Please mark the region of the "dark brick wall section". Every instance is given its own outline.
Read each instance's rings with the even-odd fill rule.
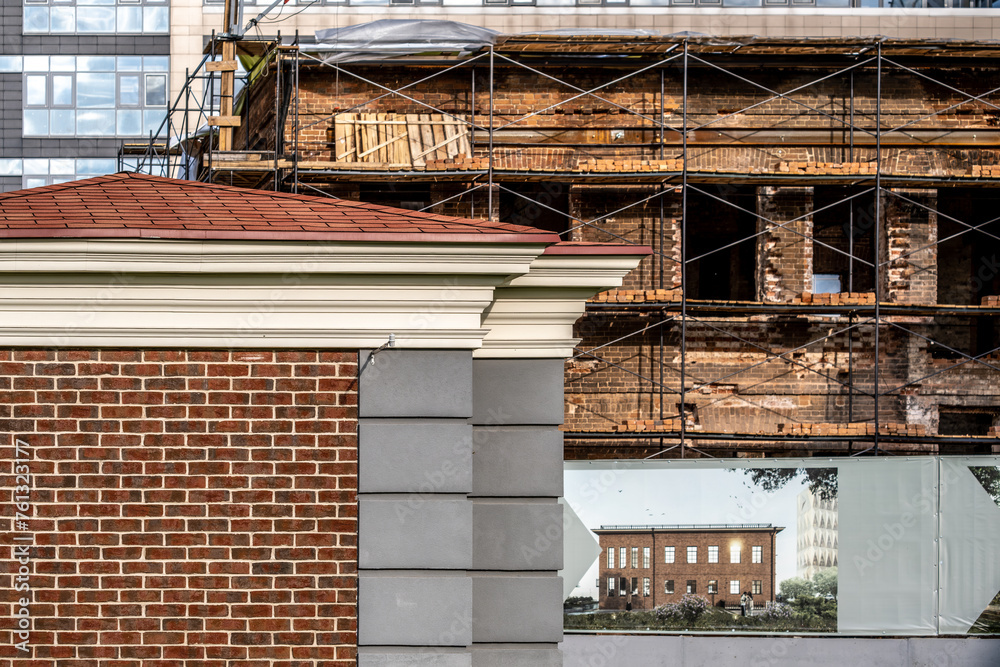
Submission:
[[[19,664],[191,666],[354,665],[356,656],[357,544],[356,352],[299,351],[0,350],[0,432],[5,470],[2,502],[12,505],[14,436],[31,444],[32,502],[32,645],[35,661],[14,660]],[[4,547],[3,606],[12,610],[11,547]],[[11,646],[11,625],[4,624],[2,656],[21,658]],[[12,529],[9,513],[2,521],[5,534]]]

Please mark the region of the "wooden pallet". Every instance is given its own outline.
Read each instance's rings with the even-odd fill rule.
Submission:
[[[462,116],[454,117],[441,114],[355,114],[343,113],[336,116],[334,127],[335,151],[335,162],[350,163],[363,166],[370,163],[372,169],[388,163],[424,167],[428,161],[453,158],[460,154],[472,157],[469,127]]]

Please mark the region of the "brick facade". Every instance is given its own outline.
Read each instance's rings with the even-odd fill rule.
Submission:
[[[651,609],[662,604],[679,601],[688,591],[689,583],[693,582],[693,593],[704,597],[714,604],[739,605],[741,593],[753,591],[754,603],[762,606],[767,601],[773,601],[775,592],[774,537],[783,528],[731,528],[725,529],[694,526],[688,528],[646,529],[616,530],[612,528],[597,530],[602,551],[599,562],[600,594],[599,603],[600,609],[625,609],[629,601],[633,610]],[[739,563],[731,562],[732,546],[739,546]],[[693,563],[688,561],[688,547],[697,548]],[[753,549],[760,546],[760,563],[754,563]],[[614,594],[609,596],[609,581],[612,577],[616,581]],[[713,557],[718,562],[709,562],[711,546],[718,550]],[[625,596],[621,594],[621,578],[626,580]],[[613,567],[609,567],[609,549],[613,550]],[[621,549],[625,549],[626,562],[624,568],[621,559]],[[709,586],[716,581],[716,591],[714,596]],[[645,595],[645,583],[649,580],[649,596]],[[644,558],[647,548],[649,552],[648,567]],[[632,590],[632,579],[636,580],[637,590]],[[734,584],[739,592],[730,593]]]
[[[5,461],[12,462],[14,437],[30,444],[31,498],[35,516],[30,520],[33,660],[14,659],[20,666],[198,666],[355,665],[357,612],[357,352],[296,351],[0,349],[0,421]],[[9,546],[3,598],[8,619],[15,605]],[[10,624],[5,624],[4,657],[17,659]],[[13,468],[8,463],[4,503],[13,503]],[[5,544],[11,545],[11,518],[7,518]]]

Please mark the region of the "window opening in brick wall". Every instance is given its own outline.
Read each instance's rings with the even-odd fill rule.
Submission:
[[[813,238],[820,243],[813,243],[813,293],[833,292],[834,286],[838,292],[869,292],[874,290],[874,273],[873,262],[875,225],[874,208],[874,193],[859,194],[865,189],[816,185],[814,191]],[[839,284],[835,284],[830,276],[839,276]],[[817,281],[820,276],[828,276],[825,282]]]
[[[674,580],[666,580],[665,583],[664,590],[665,594],[674,594],[675,591]]]
[[[753,300],[756,292],[756,237],[757,219],[752,212],[756,206],[756,188],[720,186],[704,188],[715,197],[692,191],[688,197],[688,245],[686,254],[690,262],[687,274],[687,293],[690,298],[710,300]],[[727,205],[714,197],[725,199],[734,205]]]
[[[937,267],[938,303],[980,305],[984,296],[1000,295],[1000,240],[992,237],[1000,237],[1000,196],[986,189],[942,188],[937,190],[938,226]],[[981,225],[976,231],[968,229]]]
[[[1000,406],[939,406],[938,412],[939,416],[938,435],[969,436],[987,436],[992,428],[1000,422]],[[943,443],[938,446],[940,454],[971,455],[992,454],[992,445],[988,443],[979,444],[957,443]]]
[[[751,587],[751,593],[754,595],[758,595],[762,594],[762,580],[753,580]]]
[[[664,549],[664,562],[669,564],[675,562],[675,547],[671,546],[665,546]]]
[[[689,594],[697,594],[697,584],[696,580],[687,580],[686,585],[686,592]]]
[[[615,577],[608,577],[607,584],[607,597],[616,597],[615,581]]]
[[[569,229],[569,201],[570,185],[556,182],[542,182],[540,183],[503,183],[499,193],[499,219],[504,222],[533,227],[556,233],[563,232]]]
[[[717,580],[709,580],[707,588],[707,594],[718,594],[718,584]]]
[[[418,210],[430,206],[432,202],[429,185],[420,184],[378,183],[361,183],[360,188],[360,201],[410,210]]]

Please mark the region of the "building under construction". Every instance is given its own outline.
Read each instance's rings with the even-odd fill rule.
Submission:
[[[1000,80],[1000,46],[995,43],[864,38],[715,38],[695,36],[438,34],[407,51],[387,37],[365,40],[362,25],[306,45],[296,40],[212,42],[170,114],[169,141],[143,148],[152,166],[168,158],[170,174],[212,182],[332,196],[453,215],[497,219],[558,232],[567,240],[642,244],[655,249],[619,290],[599,296],[578,323],[579,349],[566,366],[565,458],[611,458],[996,453],[1000,394]],[[232,94],[237,57],[245,67],[242,91]]]

